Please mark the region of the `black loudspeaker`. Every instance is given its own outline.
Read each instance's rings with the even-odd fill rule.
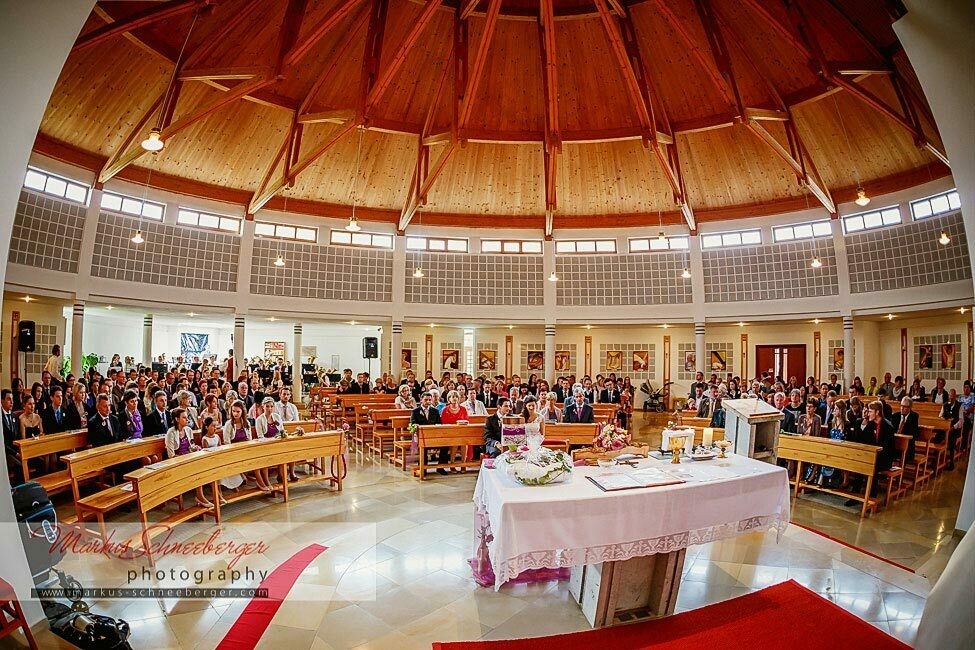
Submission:
[[[18,350],[21,352],[35,352],[35,332],[36,330],[35,321],[19,321],[18,340]]]
[[[363,358],[368,359],[373,359],[378,358],[378,337],[365,337],[363,340]]]

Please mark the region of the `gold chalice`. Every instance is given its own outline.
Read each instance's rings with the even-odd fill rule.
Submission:
[[[718,447],[721,451],[718,457],[721,458],[727,458],[726,450],[732,446],[732,442],[725,439],[714,441],[714,445]]]
[[[674,435],[676,436],[671,436],[669,440],[672,453],[672,464],[680,464],[681,453],[687,441],[687,436],[683,435]]]

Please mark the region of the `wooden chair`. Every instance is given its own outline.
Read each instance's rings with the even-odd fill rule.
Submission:
[[[880,471],[878,474],[879,480],[886,484],[884,507],[888,506],[892,497],[896,499],[904,491],[903,484],[907,453],[911,437],[909,436],[897,434],[895,438],[896,449],[900,454],[899,461],[889,469]],[[894,487],[895,481],[897,485],[896,490]]]
[[[9,583],[0,578],[0,639],[12,635],[17,629],[21,629],[31,650],[37,650],[38,646],[13,588]]]
[[[905,475],[908,479],[908,485],[911,489],[916,490],[923,486],[931,477],[933,473],[928,467],[929,457],[928,452],[924,447],[936,433],[933,429],[927,428],[920,428],[917,439],[915,441],[915,452],[913,457],[906,457],[904,466]]]
[[[420,479],[424,481],[427,469],[457,468],[480,467],[480,461],[471,461],[463,460],[459,462],[451,461],[444,464],[426,465],[426,454],[427,450],[443,447],[456,447],[479,446],[483,445],[483,440],[484,429],[482,425],[467,424],[469,425],[424,425],[419,427],[418,438],[418,466],[413,470],[414,474],[418,474]]]

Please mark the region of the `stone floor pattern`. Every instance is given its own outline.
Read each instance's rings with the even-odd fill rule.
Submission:
[[[471,553],[473,473],[422,482],[369,457],[353,463],[341,495],[312,486],[295,489],[288,504],[267,497],[236,504],[225,509],[225,523],[258,527],[275,540],[274,550],[260,560],[270,570],[314,540],[330,547],[306,569],[261,640],[259,647],[304,650],[392,648],[399,650],[428,649],[433,641],[512,638],[588,630],[588,624],[562,582],[507,586],[496,592],[475,586],[466,562]],[[793,520],[926,573],[913,573],[794,525],[777,541],[774,533],[759,533],[688,549],[676,611],[680,612],[724,600],[789,579],[799,582],[881,629],[911,644],[930,588],[954,544],[951,534],[965,469],[960,468],[864,521],[838,499],[802,497],[793,503]],[[133,648],[215,648],[247,603],[220,599],[209,601],[141,601],[95,603],[94,611],[123,618],[131,624]],[[321,529],[338,525],[366,526],[372,538],[365,549],[361,536],[318,540]],[[651,440],[660,427],[637,416],[635,437]],[[97,563],[68,567],[83,582],[100,571]],[[48,633],[39,640],[43,647],[68,647]],[[0,648],[21,647],[6,638]],[[122,517],[134,522],[131,512]]]

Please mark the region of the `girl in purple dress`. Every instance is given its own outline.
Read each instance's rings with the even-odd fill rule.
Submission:
[[[225,444],[231,444],[249,441],[253,438],[251,428],[245,416],[245,405],[241,400],[232,401],[228,414],[228,418],[223,430],[223,439]],[[253,476],[258,488],[265,492],[272,492],[267,475],[267,468],[254,471]],[[258,435],[259,439],[264,437]]]
[[[177,408],[172,411],[174,426],[167,431],[165,444],[168,458],[199,451],[200,447],[194,443],[193,432],[188,423],[188,414],[183,408]],[[213,504],[204,497],[202,486],[196,488],[196,505],[206,508],[213,508]]]

